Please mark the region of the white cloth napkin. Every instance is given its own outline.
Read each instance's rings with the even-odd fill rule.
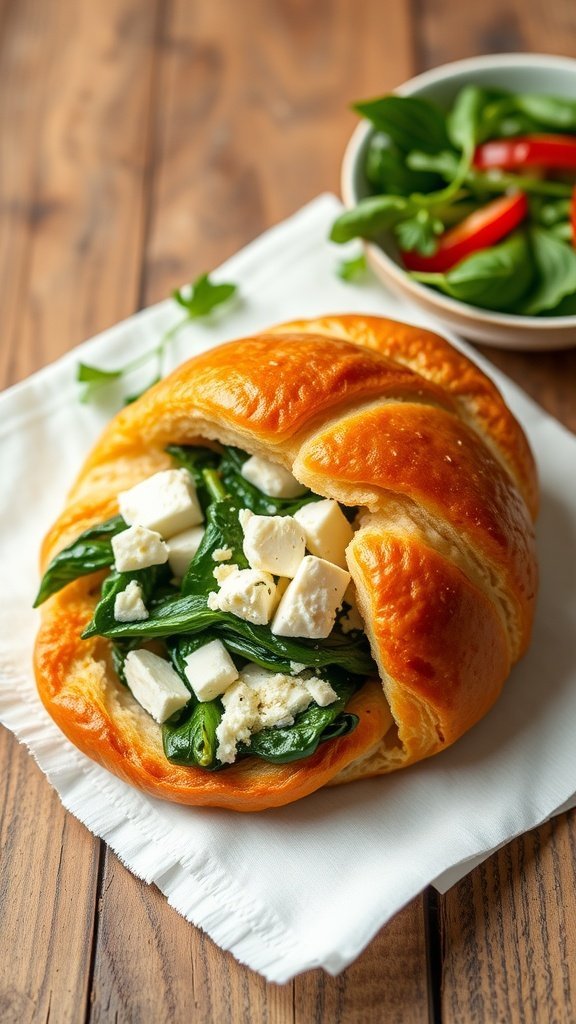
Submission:
[[[74,373],[78,358],[112,368],[153,343],[179,315],[172,302],[165,302],[111,329],[0,397],[0,572],[0,718],[27,745],[58,792],[64,805],[109,845],[135,874],[158,885],[172,905],[241,961],[277,983],[319,965],[334,974],[350,964],[387,920],[431,881],[445,889],[498,846],[573,802],[576,786],[576,472],[576,440],[476,353],[470,353],[496,380],[529,435],[540,466],[542,495],[539,541],[542,576],[538,613],[531,651],[513,673],[498,704],[482,722],[446,753],[396,775],[326,790],[287,808],[251,815],[171,806],[141,794],[82,756],[59,732],[37,699],[30,659],[38,617],[31,607],[37,584],[37,552],[42,534],[53,519],[84,456],[112,410],[78,404]],[[393,299],[370,276],[356,286],[341,282],[334,273],[342,253],[326,241],[330,224],[340,207],[334,196],[323,196],[232,258],[215,277],[239,283],[242,300],[212,324],[188,327],[173,345],[172,363],[224,340],[288,318],[341,311],[387,314],[423,323],[424,316]]]

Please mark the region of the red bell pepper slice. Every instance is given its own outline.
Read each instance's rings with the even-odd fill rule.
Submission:
[[[524,167],[539,167],[553,169],[576,169],[576,136],[548,135],[543,134],[505,139],[494,139],[482,144],[476,148],[473,163],[477,169],[486,170],[493,169],[512,170]]]
[[[437,250],[432,256],[424,256],[414,251],[403,251],[402,256],[405,266],[412,271],[445,272],[472,253],[495,244],[515,229],[528,214],[528,202],[524,192],[500,197],[466,217],[458,224],[440,236]]]

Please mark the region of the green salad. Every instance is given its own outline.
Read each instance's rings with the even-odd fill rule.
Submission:
[[[520,93],[468,85],[459,91],[448,111],[423,98],[388,95],[353,105],[357,112],[374,126],[365,151],[364,173],[370,194],[335,220],[331,240],[341,243],[357,238],[379,241],[391,231],[409,276],[451,297],[482,308],[532,316],[576,315],[576,99]]]
[[[356,512],[304,489],[288,472],[235,448],[168,447],[175,468],[155,474],[119,496],[120,515],[87,530],[53,559],[42,580],[36,606],[77,578],[106,569],[99,598],[83,638],[101,636],[110,640],[117,679],[161,725],[165,756],[175,764],[220,770],[248,755],[281,764],[311,755],[320,744],[353,731],[358,719],[345,711],[347,703],[369,675],[378,674],[351,593],[343,550],[353,534],[350,523]],[[285,474],[278,488],[276,476]]]

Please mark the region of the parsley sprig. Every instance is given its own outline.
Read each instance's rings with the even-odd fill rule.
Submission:
[[[157,345],[116,369],[110,370],[81,362],[78,364],[76,378],[82,386],[81,402],[89,402],[100,396],[103,390],[115,382],[121,381],[140,368],[150,363],[155,365],[155,373],[147,386],[138,393],[127,395],[124,400],[126,405],[132,402],[162,378],[166,352],[172,339],[191,321],[206,317],[217,307],[226,304],[237,292],[237,285],[232,283],[214,284],[208,274],[204,272],[187,288],[173,290],[172,297],[179,307],[185,310],[185,315],[164,333]]]

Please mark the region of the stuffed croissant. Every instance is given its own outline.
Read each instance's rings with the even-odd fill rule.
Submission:
[[[90,455],[43,547],[42,621],[34,657],[40,698],[60,728],[82,751],[117,775],[157,797],[181,803],[254,811],[290,803],[324,786],[376,776],[411,764],[447,748],[487,712],[529,641],[537,583],[533,525],[537,502],[536,470],[525,436],[490,379],[446,341],[429,331],[380,318],[346,315],[290,323],[216,348],[184,364],[115,417]]]

